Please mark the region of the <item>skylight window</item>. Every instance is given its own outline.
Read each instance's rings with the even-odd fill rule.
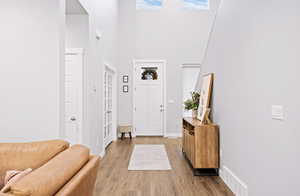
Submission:
[[[209,0],[183,0],[184,6],[184,8],[188,9],[199,10],[209,10]]]
[[[136,0],[136,9],[139,10],[153,10],[162,8],[163,2],[163,0]]]

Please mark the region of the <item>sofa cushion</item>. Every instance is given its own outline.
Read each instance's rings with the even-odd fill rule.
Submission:
[[[69,143],[61,140],[52,140],[50,141],[37,142],[27,143],[0,143],[0,174],[5,174],[9,170],[24,170],[28,168],[36,169],[41,166],[47,162],[59,153],[65,150],[69,147]]]
[[[37,169],[12,186],[9,193],[18,196],[53,196],[57,192],[86,164],[89,159],[89,149],[81,145],[75,145],[70,148],[64,151],[58,155],[41,167]]]

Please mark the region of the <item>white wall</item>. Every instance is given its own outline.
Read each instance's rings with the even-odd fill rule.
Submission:
[[[1,54],[0,63],[1,67],[0,78],[0,88],[1,92],[0,101],[0,128],[1,132],[0,137],[3,142],[41,140],[62,138],[64,134],[64,66],[65,36],[65,0],[47,0],[43,1],[33,0],[11,0],[0,2],[0,20],[1,24],[0,49]],[[88,53],[87,62],[84,72],[86,78],[84,131],[83,142],[90,147],[93,153],[103,152],[102,103],[103,66],[105,62],[116,67],[117,62],[118,18],[118,0],[95,1],[87,0],[81,0],[82,4],[89,13],[89,35],[87,49]],[[100,31],[103,36],[100,41],[96,41],[96,31]]]
[[[88,48],[89,38],[89,16],[87,15],[80,14],[76,15],[66,15],[66,38],[65,36],[66,44],[65,42],[66,48],[82,48],[86,49]]]
[[[0,74],[0,137],[2,142],[12,142],[27,141],[58,138],[60,134],[60,115],[62,111],[59,107],[62,99],[60,91],[60,83],[61,77],[60,68],[63,58],[62,48],[63,36],[62,25],[56,21],[63,20],[63,3],[58,1],[48,0],[43,1],[37,0],[12,0],[8,1],[1,1],[0,6],[0,21],[1,25],[0,38],[0,54],[1,52],[0,65],[1,69]]]
[[[208,52],[208,57],[203,67],[204,72],[215,72],[216,76],[214,92],[214,118],[221,128],[221,141],[223,152],[222,164],[226,166],[249,186],[249,196],[281,196],[285,195],[294,196],[300,195],[299,183],[300,147],[299,142],[300,138],[299,123],[300,94],[298,84],[300,83],[299,74],[300,28],[299,24],[300,18],[300,2],[296,0],[288,0],[284,1],[276,0],[271,1],[251,0],[224,0],[217,21],[216,26]],[[285,121],[271,120],[271,104],[284,106],[285,115]]]
[[[85,68],[86,85],[85,100],[86,107],[84,112],[85,116],[84,123],[84,144],[88,145],[92,150],[92,152],[98,154],[103,152],[103,85],[103,79],[104,63],[107,63],[113,66],[117,65],[118,50],[117,49],[118,33],[117,35],[118,27],[118,0],[95,1],[87,0],[80,0],[81,3],[87,11],[89,15],[89,33],[88,56],[88,62]],[[102,38],[97,41],[96,38],[96,32],[102,33]]]
[[[182,101],[182,70],[181,65],[185,63],[201,63],[205,50],[208,36],[214,15],[214,11],[217,6],[217,0],[212,0],[211,4],[212,10],[208,11],[188,11],[182,9],[180,1],[168,0],[164,0],[164,7],[158,11],[136,11],[135,6],[135,0],[122,0],[120,3],[120,59],[118,68],[120,73],[119,82],[119,123],[128,124],[132,124],[132,88],[129,88],[129,93],[122,93],[122,75],[129,75],[130,81],[130,87],[132,87],[132,59],[160,59],[167,60],[167,101],[172,100],[175,102],[167,104],[167,134],[173,135],[181,133]]]

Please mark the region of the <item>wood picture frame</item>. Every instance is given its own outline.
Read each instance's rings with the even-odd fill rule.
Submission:
[[[207,112],[211,111],[209,110],[211,101],[212,89],[214,77],[214,73],[210,73],[208,74],[203,75],[202,82],[202,87],[201,87],[199,103],[198,112],[197,118],[202,122],[204,122],[206,117],[207,117]]]

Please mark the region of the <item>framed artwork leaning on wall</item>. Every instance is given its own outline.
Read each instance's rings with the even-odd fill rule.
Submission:
[[[203,75],[202,79],[202,83],[201,87],[199,103],[198,112],[198,116],[197,114],[198,119],[202,122],[204,122],[207,112],[210,112],[210,106],[212,91],[213,82],[214,78],[214,74],[212,73],[207,74]]]

